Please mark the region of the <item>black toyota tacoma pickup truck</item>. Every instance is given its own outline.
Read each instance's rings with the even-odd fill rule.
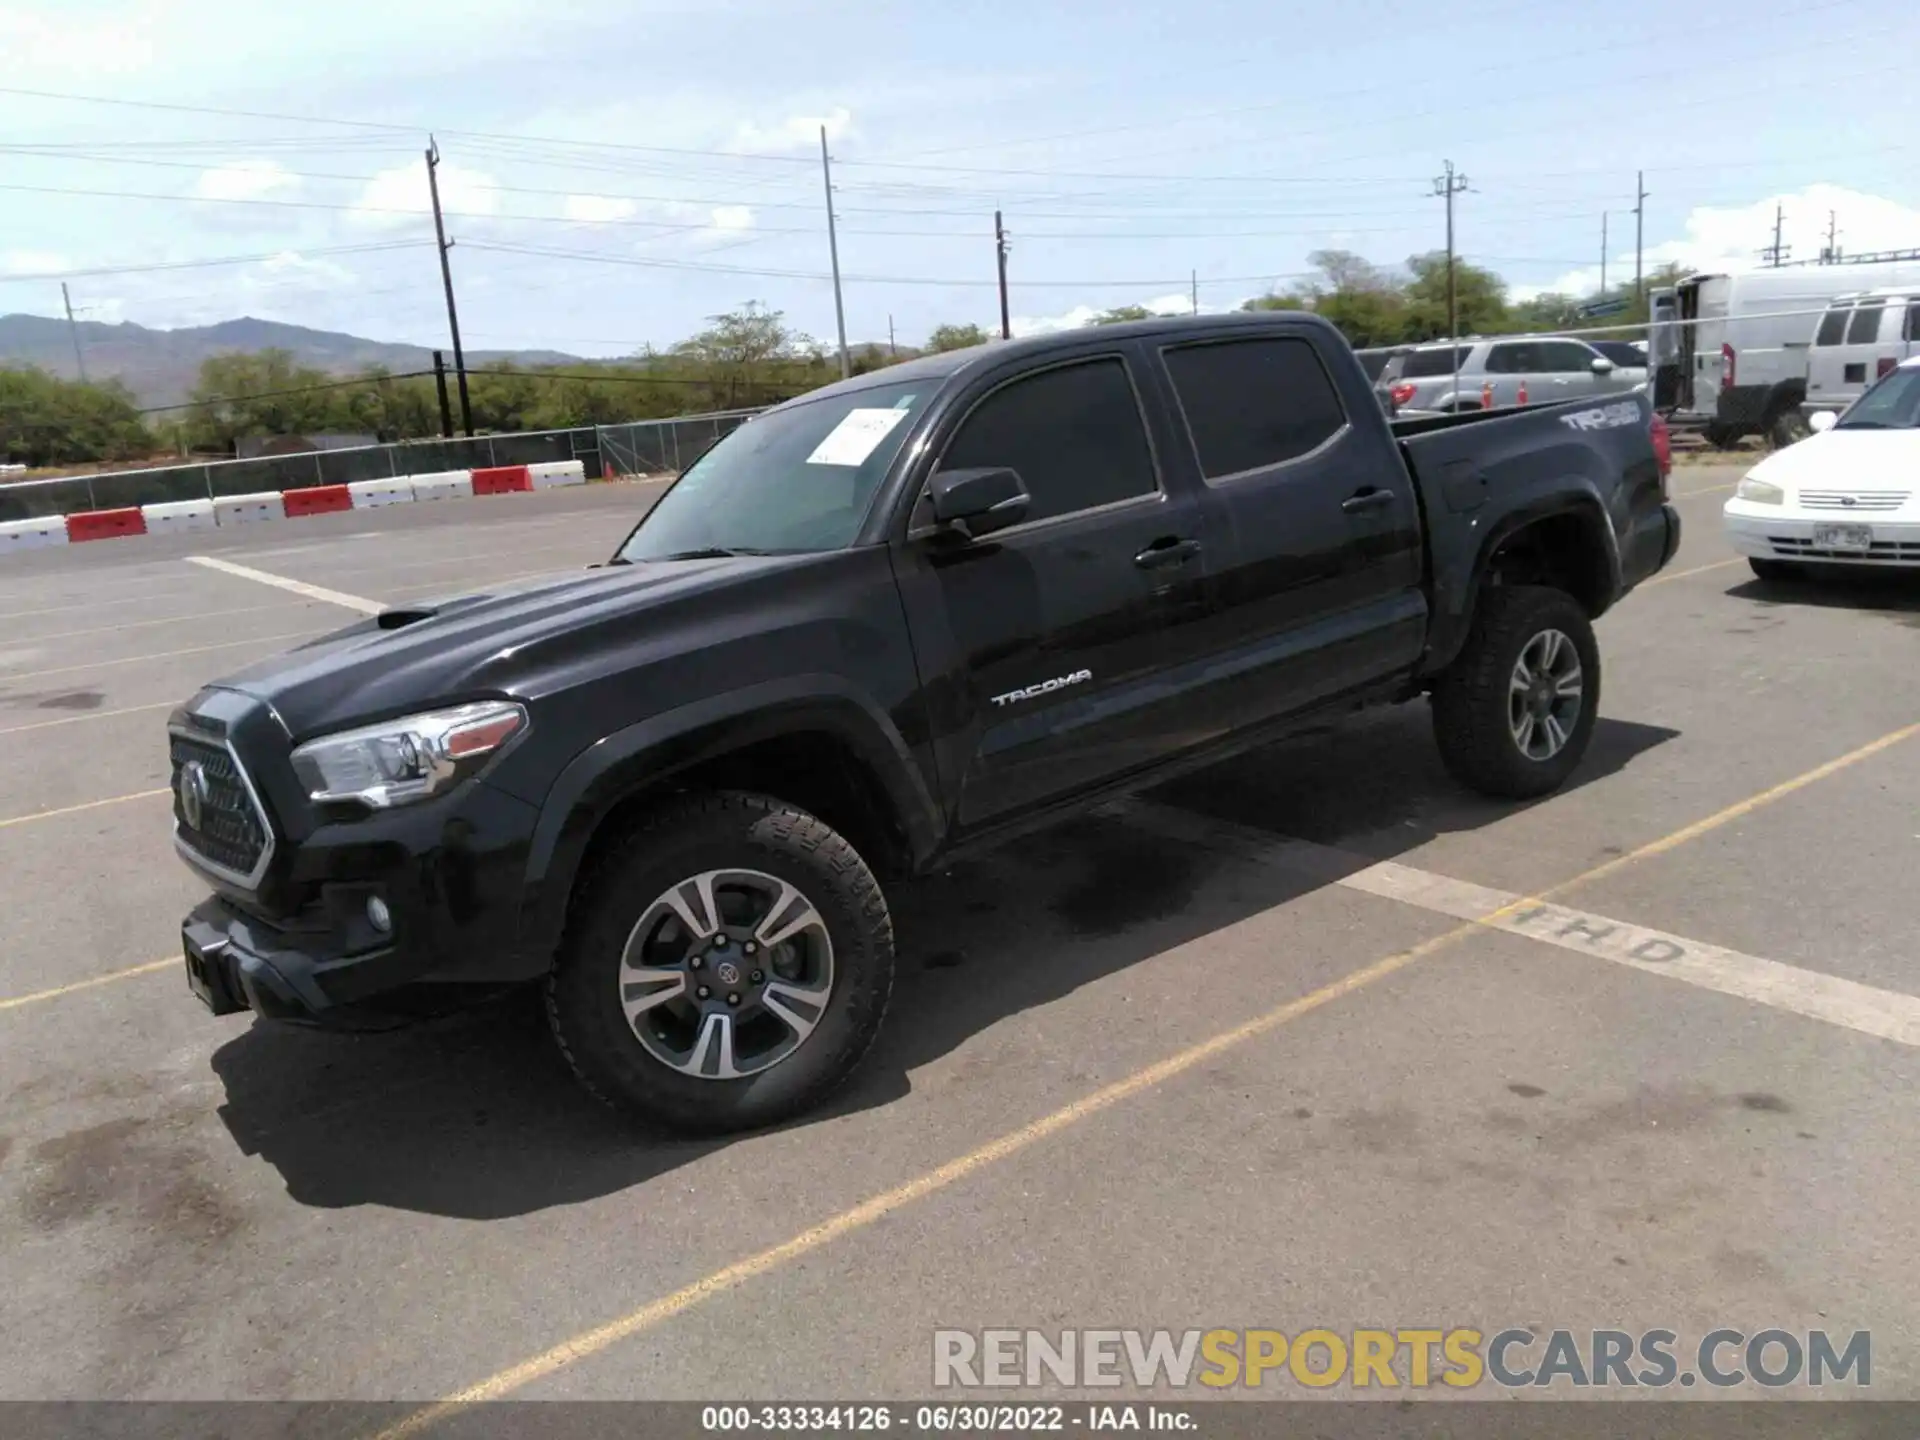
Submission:
[[[1259,743],[1326,713],[1428,695],[1441,754],[1460,781],[1498,797],[1538,797],[1564,781],[1589,743],[1601,687],[1592,621],[1671,558],[1680,539],[1656,423],[1644,396],[1389,423],[1349,345],[1314,316],[1270,314],[1141,322],[931,356],[830,386],[755,417],[688,468],[602,565],[434,603],[400,606],[209,685],[170,717],[177,852],[215,891],[183,924],[188,981],[212,1010],[336,1027],[381,1023],[462,988],[538,983],[559,1046],[588,1089],[617,1107],[695,1132],[759,1126],[808,1108],[853,1070],[879,1030],[896,962],[883,880],[929,871],[959,852]]]

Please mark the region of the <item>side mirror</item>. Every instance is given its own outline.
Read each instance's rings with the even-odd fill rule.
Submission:
[[[934,473],[929,487],[934,520],[943,527],[963,527],[967,536],[975,538],[1009,527],[1024,519],[1031,503],[1029,494],[1016,471],[1007,467],[945,470]]]
[[[1594,374],[1601,376],[1610,375],[1616,368],[1614,362],[1603,356],[1595,356],[1591,362],[1591,369]]]
[[[1838,416],[1830,410],[1820,410],[1812,413],[1808,418],[1808,424],[1811,430],[1816,433],[1823,433],[1833,429],[1838,421]]]

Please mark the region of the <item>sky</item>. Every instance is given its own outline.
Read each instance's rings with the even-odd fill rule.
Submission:
[[[172,328],[246,315],[443,347],[447,334],[422,152],[436,138],[463,336],[469,349],[542,348],[603,357],[671,346],[717,314],[757,300],[828,346],[836,335],[819,137],[829,137],[848,340],[917,343],[944,322],[997,327],[993,212],[1004,212],[1015,332],[1077,324],[1114,305],[1220,310],[1297,281],[1316,249],[1351,249],[1384,266],[1445,245],[1445,214],[1435,181],[1451,161],[1469,187],[1455,199],[1459,254],[1501,273],[1516,295],[1598,289],[1604,216],[1611,284],[1632,277],[1636,170],[1645,172],[1644,263],[1751,269],[1780,209],[1792,258],[1817,256],[1832,225],[1843,252],[1920,246],[1920,143],[1900,104],[1920,42],[1915,0],[1694,0],[1687,7],[1623,0],[1602,7],[1459,0],[1455,4],[1094,0],[881,6],[808,0],[333,0],[325,6],[174,0],[6,0],[0,22],[0,311],[59,315],[63,277],[83,318]]]

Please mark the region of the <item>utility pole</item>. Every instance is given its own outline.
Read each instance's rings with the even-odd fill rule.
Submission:
[[[1191,313],[1196,316],[1199,314],[1199,309],[1197,283],[1197,268],[1191,272]]]
[[[893,358],[898,359],[898,349],[895,335],[894,318],[890,313],[888,317],[889,333],[889,350]]]
[[[1608,226],[1609,212],[1603,210],[1600,258],[1600,296],[1603,300],[1607,294]]]
[[[827,216],[841,374],[843,380],[851,376],[850,359],[847,344],[837,247],[837,237],[833,204],[833,194],[826,128],[823,123],[819,131]]]
[[[998,276],[998,286],[1001,320],[1001,335],[1003,339],[1010,339],[1010,327],[1007,270],[1009,243],[1003,224],[1001,211],[996,210],[994,218]]]
[[[1837,212],[1830,210],[1827,244],[1822,254],[1821,263],[1826,264],[1838,263],[1841,257],[1837,241],[1838,234],[1837,225]]]
[[[1644,225],[1644,201],[1648,198],[1644,186],[1644,171],[1636,172],[1636,204],[1634,212],[1636,225],[1635,240],[1635,295],[1637,304],[1645,303],[1643,259]]]
[[[443,438],[450,439],[454,437],[454,431],[448,391],[444,353],[436,349],[433,353],[434,371]]]
[[[433,213],[459,393],[463,429],[469,439],[474,433],[468,380],[458,322],[449,256],[453,244],[446,237],[444,222],[437,185],[437,168],[440,158],[436,143],[430,136],[430,143],[425,153]]]
[[[1784,204],[1777,204],[1773,245],[1762,250],[1762,257],[1773,269],[1782,266],[1791,248],[1783,243]]]
[[[1444,175],[1435,179],[1433,194],[1444,197],[1446,213],[1446,241],[1447,293],[1449,341],[1453,348],[1455,384],[1457,390],[1459,362],[1455,243],[1454,214],[1454,196],[1468,189],[1467,176],[1456,174],[1453,162],[1447,160]]]
[[[88,379],[81,342],[67,284],[62,282],[61,288],[75,356],[78,376],[81,383],[86,383]]]

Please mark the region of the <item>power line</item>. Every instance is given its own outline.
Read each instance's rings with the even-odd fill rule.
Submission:
[[[433,242],[425,240],[406,240],[343,246],[287,249],[271,252],[144,264],[95,267],[58,271],[0,274],[0,283],[44,282],[119,275],[148,273],[239,264],[263,263],[284,259],[290,255],[299,260],[310,257],[383,252],[426,247]]]

